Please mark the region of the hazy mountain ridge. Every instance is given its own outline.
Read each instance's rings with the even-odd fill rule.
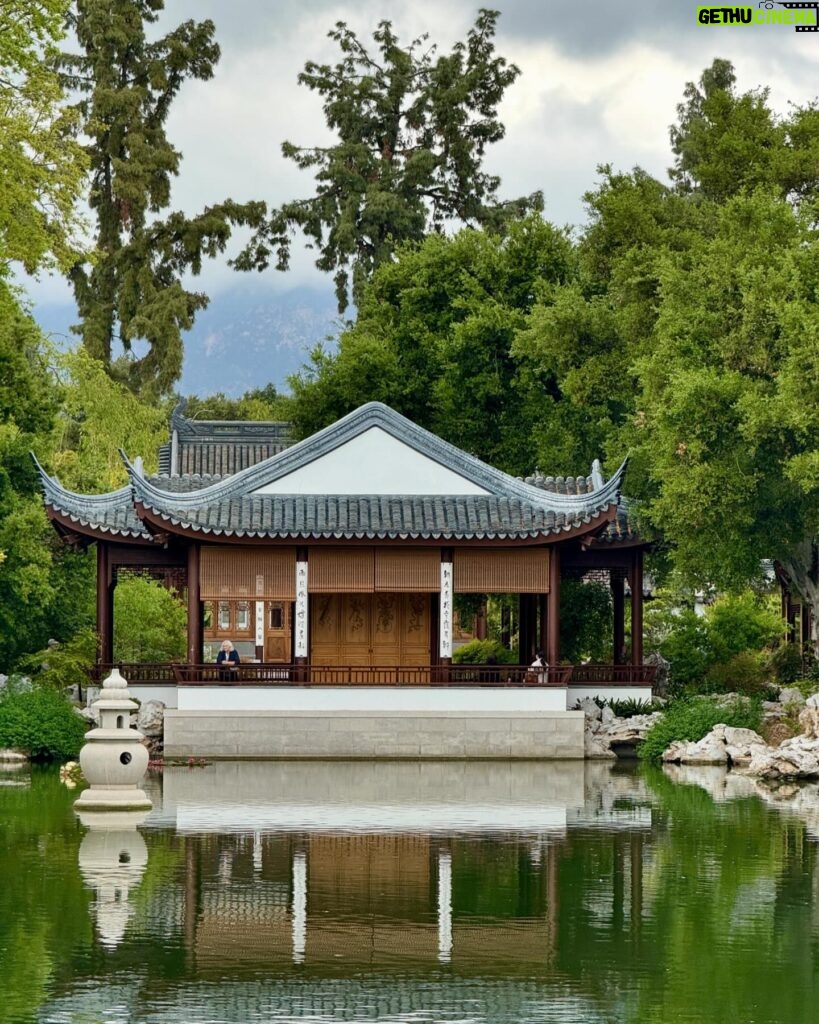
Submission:
[[[306,287],[297,288],[285,293],[242,287],[222,293],[212,300],[208,309],[200,313],[193,329],[185,338],[185,354],[182,377],[178,389],[181,393],[205,395],[219,390],[234,397],[272,382],[281,390],[285,385],[287,377],[298,370],[307,359],[308,352],[318,343],[332,336],[332,346],[339,326],[338,316],[332,292]]]
[[[276,292],[260,283],[252,285],[243,284],[214,295],[208,308],[198,314],[194,328],[186,334],[182,377],[176,388],[181,394],[207,395],[219,391],[234,397],[272,382],[282,391],[286,386],[286,379],[306,362],[309,351],[320,341],[333,348],[340,324],[332,288],[301,286],[285,292]],[[71,303],[34,306],[34,315],[43,330],[60,348],[76,344],[76,336],[70,333],[70,326],[77,322],[76,307]]]

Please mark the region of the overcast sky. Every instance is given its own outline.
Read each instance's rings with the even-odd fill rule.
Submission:
[[[487,166],[502,176],[501,196],[510,197],[540,189],[546,197],[546,216],[558,224],[583,222],[582,193],[596,182],[595,166],[607,161],[624,170],[638,164],[663,179],[671,160],[667,135],[686,81],[697,78],[715,56],[734,62],[741,90],[769,85],[773,107],[784,112],[789,101],[807,104],[819,91],[819,33],[797,34],[791,26],[698,26],[695,0],[622,0],[618,3],[538,0],[501,0],[496,50],[519,66],[523,74],[507,93],[500,111],[507,137],[492,148]],[[364,38],[381,19],[389,19],[403,42],[425,31],[446,52],[473,24],[478,6],[463,0],[415,0],[411,3],[268,0],[166,0],[165,26],[190,18],[212,17],[223,53],[213,81],[185,84],[167,124],[169,137],[185,156],[173,203],[191,213],[229,196],[237,200],[260,198],[274,204],[311,193],[311,178],[280,155],[283,139],[310,146],[327,138],[319,97],[297,84],[296,77],[307,59],[334,61],[337,51],[326,32],[340,19]],[[322,282],[306,254],[295,252],[290,274],[266,273],[271,290]],[[236,284],[236,275],[219,261],[202,273],[201,285],[218,303],[219,293]],[[69,299],[61,282],[44,280],[29,287],[39,306]]]

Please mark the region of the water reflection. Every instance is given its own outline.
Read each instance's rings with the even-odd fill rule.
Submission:
[[[493,1022],[592,1021],[813,1023],[819,986],[819,866],[811,816],[819,809],[818,787],[773,793],[725,772],[623,773],[606,764],[236,764],[168,771],[151,783],[154,809],[139,828],[101,841],[74,821],[70,801],[48,777],[32,775],[32,791],[0,791],[0,862],[12,894],[0,892],[0,970],[8,995],[0,1004],[0,1021],[136,1021],[198,1024],[222,1022]]]
[[[78,856],[80,871],[85,884],[96,892],[92,910],[100,943],[107,948],[114,948],[123,940],[128,922],[133,913],[133,908],[129,900],[130,892],[141,880],[148,862],[148,851],[144,838],[136,829],[145,822],[145,811],[87,812],[79,814],[80,821],[88,830],[80,845]]]

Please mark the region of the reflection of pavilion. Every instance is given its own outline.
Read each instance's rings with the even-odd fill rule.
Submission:
[[[625,824],[623,807],[583,814],[585,766],[579,762],[494,765],[475,763],[402,764],[224,763],[202,772],[168,771],[163,780],[163,802],[146,825],[174,825],[185,837],[184,940],[197,970],[220,970],[226,963],[337,968],[340,964],[375,965],[405,969],[438,963],[469,971],[516,971],[550,963],[558,940],[558,866],[570,819],[582,829]]]

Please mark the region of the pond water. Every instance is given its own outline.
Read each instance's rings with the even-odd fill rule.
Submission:
[[[82,824],[71,810],[77,794],[61,784],[55,771],[0,769],[0,1022],[199,1024],[338,1021],[470,1024],[605,1022],[720,1024],[814,1023],[819,1017],[819,791],[814,787],[769,790],[718,769],[663,772],[578,763],[223,763],[201,768],[170,768],[148,780],[151,814]]]

